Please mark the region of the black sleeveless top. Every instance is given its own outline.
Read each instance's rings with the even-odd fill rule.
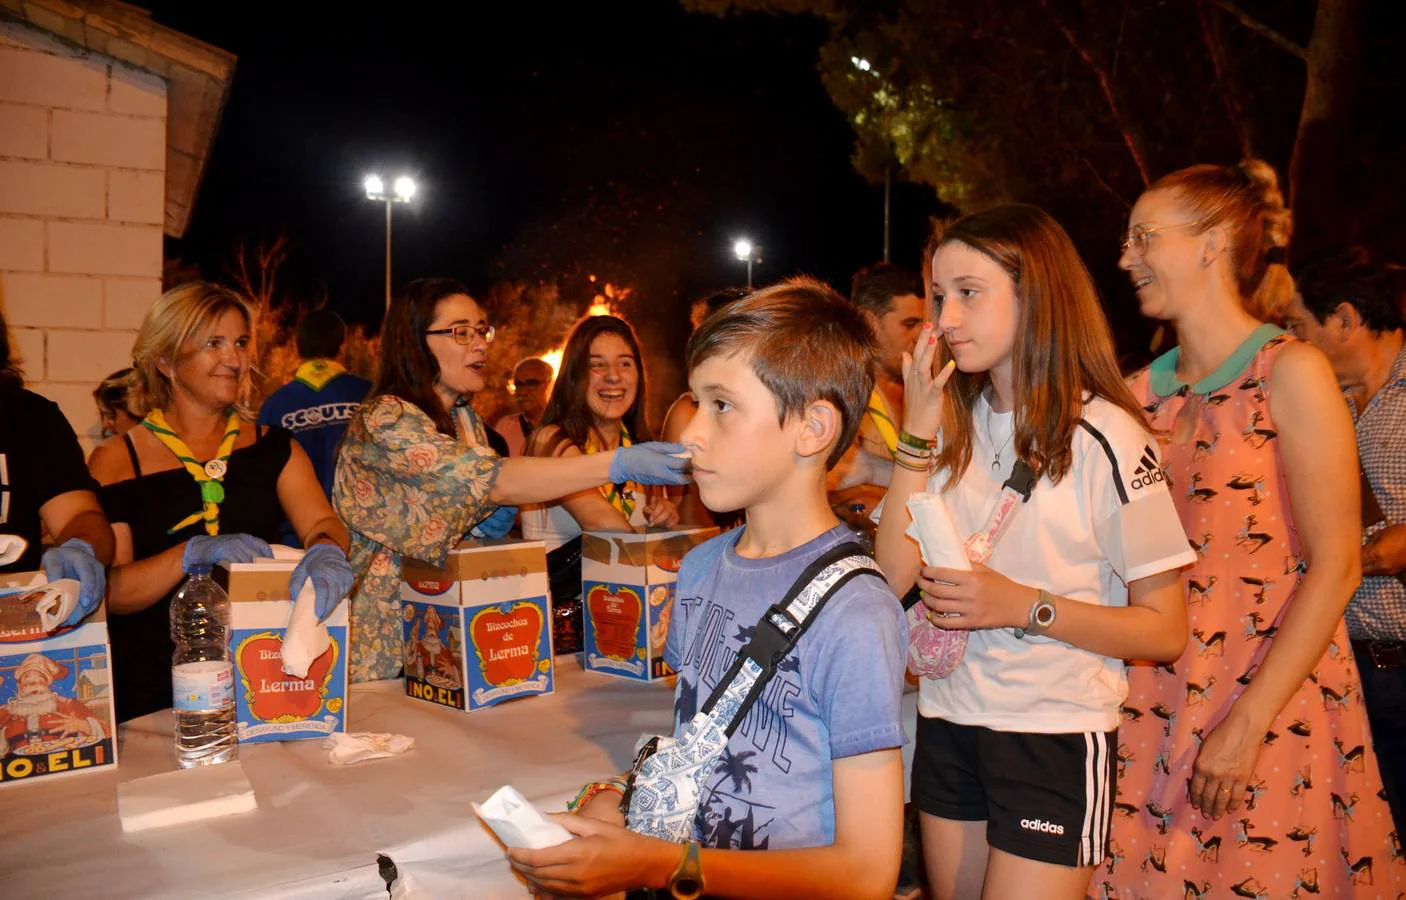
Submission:
[[[100,488],[99,499],[110,522],[128,524],[132,533],[134,560],[149,558],[194,536],[206,534],[201,520],[171,535],[166,530],[202,506],[198,483],[182,467],[143,475],[130,436],[123,435],[137,477]],[[124,721],[172,706],[171,662],[174,646],[170,636],[169,606],[179,585],[155,604],[137,613],[110,615],[108,623],[112,647],[114,688],[118,721]],[[290,456],[291,431],[271,426],[254,444],[233,451],[224,480],[225,500],[220,505],[220,534],[248,533],[270,542],[277,542],[284,515],[277,496],[277,480]]]

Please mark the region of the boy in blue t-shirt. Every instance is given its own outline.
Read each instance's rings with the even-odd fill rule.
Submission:
[[[907,634],[899,603],[882,578],[858,577],[837,592],[763,691],[704,783],[692,843],[682,847],[625,830],[617,781],[587,785],[577,815],[556,817],[578,838],[545,850],[508,852],[513,865],[542,894],[589,896],[642,887],[677,897],[692,897],[699,884],[708,896],[889,897],[897,879],[902,839],[901,698]],[[665,659],[679,672],[676,690],[676,735],[717,685],[770,604],[778,602],[811,561],[851,535],[830,510],[825,474],[852,442],[873,388],[873,331],[856,310],[827,287],[807,279],[793,279],[755,293],[705,321],[688,345],[689,382],[700,409],[680,439],[690,451],[701,499],[713,511],[745,510],[746,525],[708,541],[686,556],[679,574]]]

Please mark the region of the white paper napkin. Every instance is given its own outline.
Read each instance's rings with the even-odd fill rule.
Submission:
[[[415,742],[413,737],[387,733],[372,733],[368,732],[352,733],[332,732],[323,743],[323,747],[330,750],[329,761],[332,765],[348,765],[371,759],[382,758],[400,755],[412,748]]]
[[[512,786],[505,785],[496,792],[483,804],[471,803],[475,813],[498,837],[508,848],[542,849],[560,844],[572,839],[573,835],[559,824],[548,819]]]
[[[44,631],[51,632],[57,629],[69,616],[78,605],[80,585],[76,579],[58,579],[46,583],[41,589],[42,593],[34,608],[40,617],[41,625]]]
[[[911,494],[907,504],[913,521],[907,533],[917,539],[924,563],[929,566],[970,571],[971,566],[965,547],[965,542],[940,494],[924,492]]]
[[[27,541],[20,536],[7,534],[0,534],[0,566],[11,564],[20,558],[26,550],[28,545]]]
[[[330,647],[331,639],[326,626],[317,620],[315,591],[311,579],[307,579],[292,604],[281,648],[282,668],[284,673],[299,679],[305,678],[312,663]],[[281,545],[272,545],[274,559],[301,560],[305,551]]]

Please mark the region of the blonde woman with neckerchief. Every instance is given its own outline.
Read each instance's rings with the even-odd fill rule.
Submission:
[[[311,578],[320,616],[325,616],[352,586],[353,577],[345,555],[347,532],[325,497],[307,455],[283,428],[257,428],[248,406],[252,313],[242,297],[220,286],[197,282],[178,287],[159,298],[147,314],[134,345],[129,405],[142,424],[98,447],[88,464],[117,538],[117,550],[108,581],[109,625],[113,648],[113,672],[119,721],[171,706],[169,600],[189,570],[222,562],[245,562],[271,554],[267,542],[276,539],[285,515],[308,551],[289,580],[292,594]]]

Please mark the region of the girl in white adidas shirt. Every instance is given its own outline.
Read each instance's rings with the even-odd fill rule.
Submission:
[[[919,810],[930,894],[940,900],[971,897],[1081,898],[1105,853],[1115,779],[1119,706],[1126,693],[1123,659],[1176,660],[1187,641],[1186,614],[1176,570],[1194,559],[1162,477],[1153,440],[1116,364],[1111,336],[1089,276],[1063,228],[1036,207],[1008,204],[965,217],[940,230],[932,244],[930,286],[937,328],[927,327],[905,368],[904,446],[940,440],[929,461],[910,452],[895,470],[877,535],[877,557],[899,595],[918,585],[925,607],[944,628],[970,631],[965,657],[949,677],[921,680],[912,797]],[[908,498],[916,491],[940,492],[964,536],[980,530],[1017,459],[1024,460],[1039,478],[1029,500],[1019,508],[987,564],[969,572],[923,566],[917,545],[909,536]]]

